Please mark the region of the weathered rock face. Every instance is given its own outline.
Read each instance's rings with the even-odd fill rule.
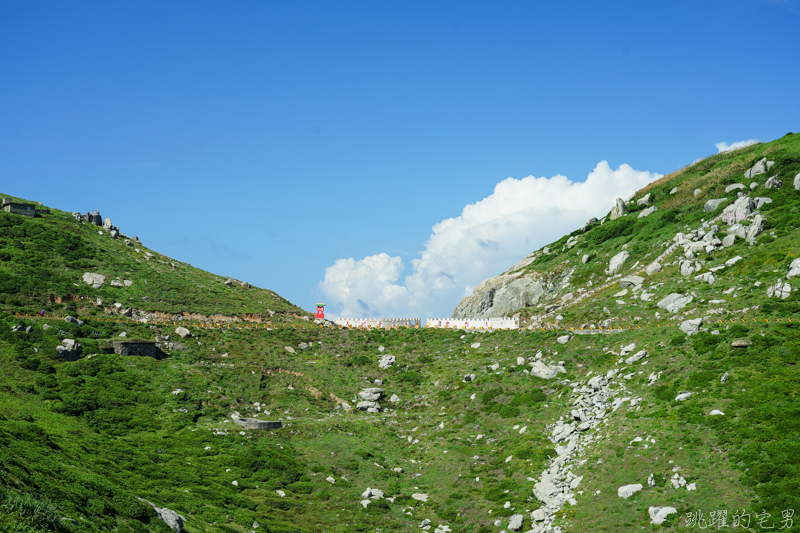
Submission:
[[[744,177],[748,179],[754,178],[757,175],[765,173],[767,168],[773,166],[769,163],[775,163],[773,162],[767,162],[766,158],[761,158],[753,167],[749,169],[744,173]]]
[[[453,318],[461,318],[472,317],[479,318],[505,316],[522,308],[535,305],[540,302],[543,296],[554,293],[571,275],[571,269],[563,277],[559,277],[549,281],[544,281],[537,273],[524,275],[522,273],[506,274],[484,280],[475,290],[472,295],[463,299],[453,312]]]
[[[621,198],[616,198],[615,205],[610,212],[609,219],[613,220],[622,216],[627,212],[626,208],[625,203]]]
[[[764,223],[762,215],[756,215],[750,225],[747,229],[747,233],[745,239],[748,242],[752,244],[758,236],[762,233],[764,228]]]
[[[748,196],[742,196],[724,209],[722,213],[723,218],[729,225],[733,225],[739,221],[749,217],[755,209],[755,204],[752,198]]]

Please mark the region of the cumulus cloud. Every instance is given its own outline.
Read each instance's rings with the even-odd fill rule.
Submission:
[[[715,144],[715,146],[718,150],[719,153],[728,152],[749,146],[755,144],[762,142],[756,139],[751,139],[747,140],[734,142],[729,145],[725,142],[720,142]]]
[[[411,261],[411,272],[400,282],[405,266],[401,258],[383,253],[361,259],[340,259],[327,269],[319,288],[328,300],[333,316],[432,317],[449,316],[456,305],[487,277],[498,275],[531,252],[578,228],[590,218],[607,214],[617,197],[628,198],[638,189],[659,178],[660,174],[635,170],[624,163],[615,170],[605,161],[600,161],[584,181],[575,182],[560,174],[550,178],[530,176],[522,179],[508,178],[497,184],[492,194],[482,200],[464,207],[460,216],[446,219],[434,225],[430,236],[419,256]]]

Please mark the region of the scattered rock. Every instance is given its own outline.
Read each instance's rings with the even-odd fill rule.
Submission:
[[[101,288],[105,282],[105,276],[101,274],[89,272],[83,273],[83,281],[87,284],[91,286],[96,289]]]
[[[67,361],[76,361],[82,352],[82,346],[78,342],[73,339],[63,339],[61,345],[57,346],[56,349],[60,357]]]
[[[672,293],[659,302],[658,302],[657,306],[671,313],[675,313],[693,301],[693,296],[684,296],[678,293]]]
[[[626,288],[631,287],[635,288],[641,286],[644,281],[644,278],[635,275],[631,275],[623,278],[619,280],[619,286],[622,288]]]
[[[550,379],[555,378],[560,370],[559,367],[550,367],[540,361],[536,361],[531,364],[530,374],[545,379]]]
[[[394,404],[398,403],[400,400],[400,398],[395,394],[394,394],[389,398],[389,402],[393,403]]]
[[[584,264],[588,263],[591,258],[592,257],[588,254],[584,254],[581,259],[582,264]]]
[[[779,280],[774,286],[769,286],[767,289],[767,297],[770,298],[774,296],[779,298],[784,299],[788,298],[791,294],[792,288],[789,283],[783,283]]]
[[[462,381],[465,382],[472,382],[476,379],[476,375],[474,374],[469,374],[465,375]]]
[[[728,247],[732,246],[735,242],[736,235],[728,235],[722,239],[722,243],[723,247]]]
[[[187,328],[183,327],[177,327],[175,331],[176,334],[185,339],[185,338],[190,337],[192,336],[190,331]]]
[[[730,185],[726,186],[725,190],[726,194],[729,193],[734,190],[741,189],[747,189],[747,186],[741,183],[737,183]]]
[[[634,355],[630,357],[628,357],[625,361],[625,363],[629,365],[642,359],[648,355],[648,352],[645,350],[641,350]]]
[[[777,179],[777,176],[773,176],[768,179],[765,184],[765,188],[770,189],[778,189],[782,187],[783,183],[783,182]]]
[[[652,506],[647,510],[651,520],[651,524],[656,525],[660,525],[666,520],[668,516],[673,514],[677,514],[677,509],[670,507],[662,507]]]
[[[648,276],[650,276],[658,272],[662,271],[662,265],[656,261],[655,261],[649,265],[646,269],[645,271]]]
[[[650,205],[651,193],[648,193],[638,200],[636,201],[637,205],[642,206],[642,205],[646,206]]]
[[[730,373],[726,372],[721,376],[720,380],[721,384],[725,384],[729,376],[729,374]]]
[[[727,200],[727,198],[720,198],[714,199],[709,200],[705,203],[703,208],[705,212],[711,212],[716,210],[719,206],[721,204]],[[726,188],[726,192],[730,192],[727,190]]]
[[[727,266],[732,266],[737,262],[742,259],[742,257],[737,255],[737,256],[734,257],[726,261],[725,264]]]
[[[757,162],[754,166],[749,169],[744,173],[744,178],[751,179],[758,175],[766,172],[765,163],[767,162],[766,158],[763,158]]]
[[[413,499],[424,502],[427,502],[428,498],[428,494],[426,493],[413,493],[411,496]]]
[[[798,259],[793,260],[789,267],[790,269],[787,275],[787,280],[793,277],[800,276],[800,258],[796,258]]]
[[[381,345],[381,346],[378,347],[378,351],[381,353],[383,353],[385,351],[385,347]]]
[[[379,360],[379,367],[382,369],[387,369],[391,367],[396,361],[396,356],[387,354],[382,356]]]
[[[643,484],[632,484],[623,486],[618,489],[618,496],[624,499],[628,498],[643,488]]]
[[[64,319],[65,322],[71,323],[76,325],[80,327],[84,325],[84,321],[75,318],[71,316],[66,316]]]
[[[732,341],[731,346],[737,348],[745,348],[749,347],[753,345],[753,342],[748,339],[737,339],[737,340]],[[727,374],[726,372],[726,376],[727,378]]]
[[[377,401],[381,399],[383,395],[384,390],[380,388],[368,388],[359,392],[358,394],[363,400],[372,401]]]
[[[276,492],[280,498],[281,496],[282,498],[286,496],[285,492],[281,490],[276,490]]]
[[[675,400],[678,401],[683,401],[689,398],[692,394],[691,392],[684,392],[686,393],[681,393],[676,396]]]
[[[471,344],[471,348],[476,349],[480,348],[481,344],[482,343],[476,342]]]
[[[373,401],[362,401],[357,403],[356,408],[360,410],[369,412],[374,413],[380,412],[380,403]]]
[[[800,190],[800,173],[799,173],[795,176],[794,181],[794,186],[795,190]]]
[[[719,410],[715,410],[717,409],[710,411],[709,415],[714,416],[723,416],[725,413]]]
[[[671,195],[677,193],[678,189],[678,187],[674,187],[674,188],[670,190],[669,194]]]
[[[573,337],[570,335],[563,335],[565,336],[560,336],[557,338],[557,342],[560,344],[565,344]]]
[[[689,336],[696,334],[703,323],[703,319],[701,318],[687,320],[682,322],[678,328]]]
[[[285,351],[286,351],[290,353],[295,354],[296,352],[293,348],[289,346],[286,346],[284,347]]]
[[[609,263],[609,267],[606,272],[610,275],[614,275],[618,273],[621,269],[624,263],[630,255],[628,251],[623,251],[613,256]]]
[[[622,216],[626,214],[626,209],[625,202],[620,198],[615,199],[615,206],[611,210],[609,217],[609,220],[613,220]]]
[[[695,198],[702,194],[702,190],[698,188],[699,189],[695,189],[693,194]]]
[[[657,206],[651,206],[646,209],[640,212],[637,218],[644,218],[650,215],[658,210]]]
[[[513,531],[519,531],[523,528],[524,516],[520,514],[515,514],[510,517],[508,525],[508,528]]]

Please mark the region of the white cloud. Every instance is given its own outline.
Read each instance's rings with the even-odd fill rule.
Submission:
[[[748,139],[750,140],[740,141],[734,142],[729,145],[725,142],[720,142],[715,144],[715,146],[718,150],[719,153],[732,151],[749,146],[755,144],[762,142],[756,139]]]
[[[490,196],[464,208],[460,216],[446,219],[433,226],[431,235],[419,257],[411,261],[412,272],[399,284],[404,265],[401,258],[380,254],[357,261],[352,258],[339,260],[326,269],[325,278],[318,286],[329,302],[331,314],[335,316],[430,317],[449,316],[457,304],[487,277],[498,275],[531,252],[578,228],[589,218],[607,215],[616,197],[627,198],[643,186],[659,178],[660,174],[638,171],[625,164],[613,171],[606,161],[600,161],[583,182],[574,182],[562,175],[545,178],[528,177],[521,179],[508,178],[498,183]]]

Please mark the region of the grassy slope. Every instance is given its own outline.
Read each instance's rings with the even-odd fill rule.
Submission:
[[[119,333],[148,338],[154,333],[148,324],[89,323],[81,328],[59,321],[0,316],[0,485],[7,494],[0,531],[39,531],[53,529],[49,509],[80,523],[61,527],[78,531],[167,531],[138,496],[184,514],[186,531],[248,531],[256,519],[262,531],[381,531],[416,527],[423,518],[450,524],[454,531],[495,531],[494,519],[539,508],[530,491],[553,451],[545,426],[569,414],[571,399],[565,379],[586,381],[586,373],[622,367],[612,352],[631,342],[651,352],[644,364],[629,368],[628,391],[644,398],[640,406],[621,408],[593,433],[600,437],[575,473],[585,475],[576,507],[566,507],[562,520],[570,531],[677,530],[681,520],[649,526],[648,505],[672,505],[681,512],[746,509],[755,517],[763,508],[779,520],[781,509],[800,509],[800,436],[797,359],[800,352],[800,298],[767,302],[764,287],[785,275],[788,263],[800,253],[796,214],[800,193],[790,187],[798,166],[800,135],[767,144],[713,157],[665,178],[652,189],[659,212],[644,219],[629,217],[591,229],[579,246],[531,265],[547,273],[590,251],[597,259],[576,269],[570,290],[605,283],[603,266],[625,243],[632,255],[625,269],[656,256],[655,247],[686,227],[697,228],[705,199],[724,197],[718,191],[765,153],[775,160],[785,188],[758,193],[774,199],[763,211],[769,228],[752,248],[741,242],[708,258],[707,266],[722,264],[732,254],[745,257],[735,267],[719,271],[714,286],[684,279],[672,265],[645,282],[654,299],[618,304],[614,285],[571,307],[561,308],[565,324],[594,323],[613,315],[619,324],[649,326],[610,335],[575,336],[566,346],[555,343],[558,332],[499,332],[483,334],[436,331],[351,332],[330,330],[195,330],[196,338],[166,360],[101,355],[71,363],[56,361],[54,348],[63,335],[78,339],[93,354],[96,344]],[[147,283],[221,285],[218,277],[197,271],[133,261],[135,253],[66,219],[56,223],[94,254],[91,263],[69,264],[46,245],[40,247],[66,266],[58,293],[79,292],[111,301]],[[689,338],[655,318],[655,304],[665,293],[695,291],[697,298],[680,316],[729,320],[724,324],[705,324],[721,333]],[[213,298],[189,289],[205,313],[255,313],[271,292],[223,288]],[[387,393],[402,398],[396,409],[378,415],[338,410],[330,394],[354,404],[356,392],[380,378]],[[549,381],[529,377],[515,361],[532,356],[541,349],[545,359],[565,362],[568,375]],[[265,419],[284,419],[285,428],[274,432],[240,431],[225,418],[235,409],[243,415],[257,413],[257,401]],[[132,288],[86,289],[78,279],[85,269],[136,280]],[[33,282],[28,292],[5,292],[8,303],[37,304],[54,288],[38,289],[44,282]],[[163,302],[142,302],[171,312],[196,310],[173,292],[161,292]],[[616,497],[617,486],[644,482],[651,472],[659,482],[626,501]],[[360,494],[370,486],[397,498],[360,508]],[[673,489],[666,480],[675,466],[698,490]],[[380,344],[399,359],[389,371],[377,368]],[[3,272],[26,271],[16,254],[2,263]],[[730,348],[730,340],[749,337],[756,345],[743,351]],[[711,316],[709,309],[738,310],[759,305],[759,310]],[[312,347],[293,356],[283,348],[310,341]],[[685,403],[673,401],[679,390],[695,393]],[[409,498],[416,491],[430,494],[427,504]],[[635,436],[651,437],[656,443],[630,445]],[[34,326],[31,334],[10,331],[18,324]],[[648,374],[662,372],[655,386],[647,386]],[[476,383],[462,383],[465,373],[477,373]],[[27,251],[43,242],[31,234]],[[715,408],[725,411],[724,418],[706,415]],[[689,192],[698,187],[706,191],[698,200]],[[273,299],[269,307],[279,312],[281,300]],[[731,286],[742,287],[728,296],[721,292]],[[12,226],[30,228],[46,219]],[[723,371],[731,375],[725,385],[718,380]],[[706,303],[712,299],[727,299],[724,305]],[[229,436],[212,434],[227,427]],[[667,194],[676,185],[680,195]],[[23,499],[29,493],[42,501]]]

